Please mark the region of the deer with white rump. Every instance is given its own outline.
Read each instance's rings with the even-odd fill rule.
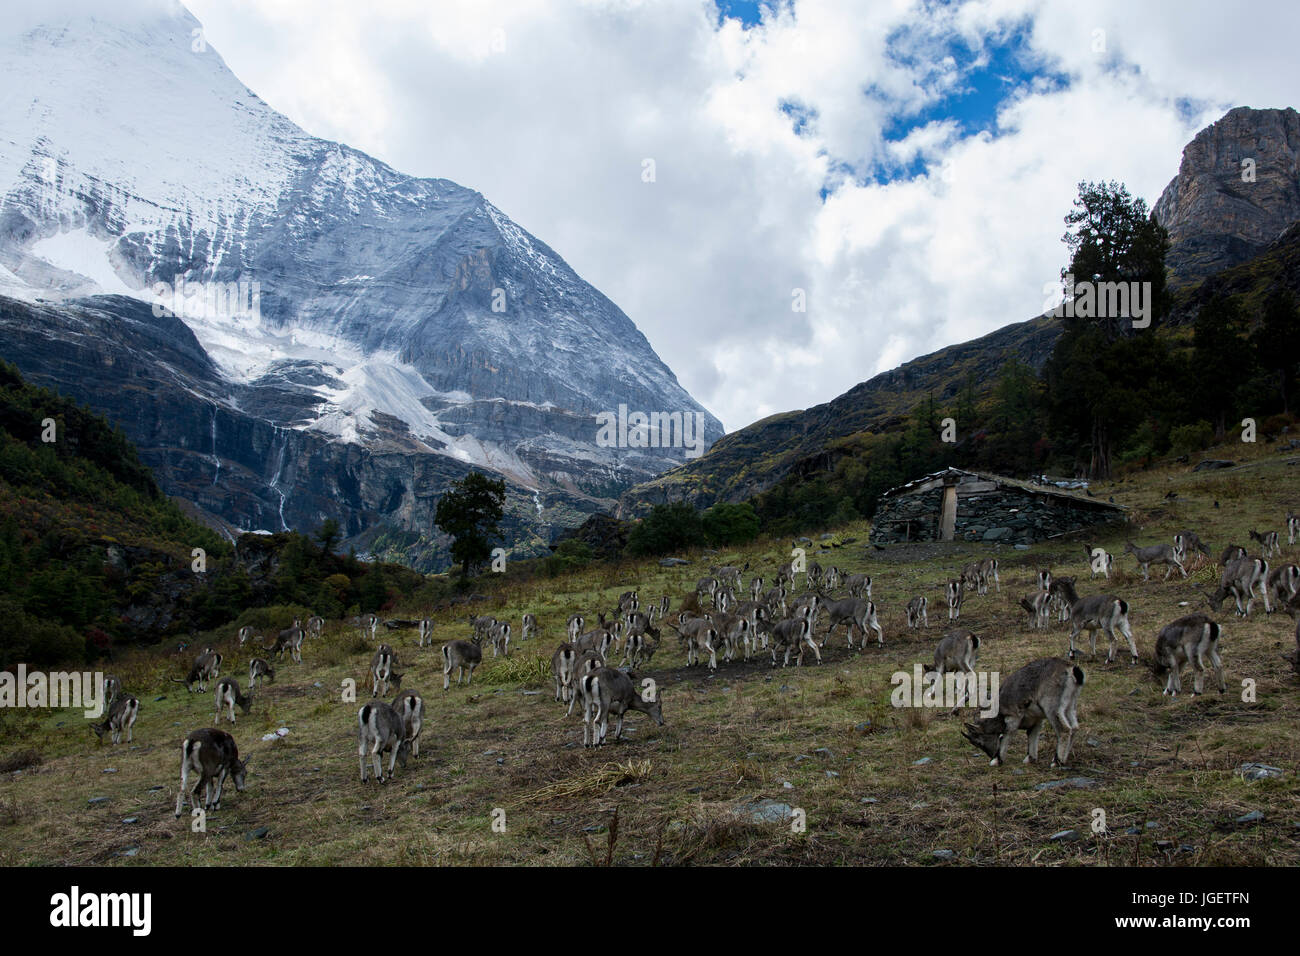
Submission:
[[[1028,736],[1028,753],[1024,763],[1036,762],[1038,756],[1038,744],[1045,720],[1056,734],[1056,750],[1052,765],[1065,765],[1070,753],[1073,736],[1078,727],[1077,701],[1086,677],[1082,669],[1063,659],[1047,658],[1033,661],[1015,672],[1000,688],[998,715],[984,718],[977,724],[967,724],[963,736],[992,759],[989,764],[996,766],[1004,764],[1011,737],[1018,730],[1025,730]]]

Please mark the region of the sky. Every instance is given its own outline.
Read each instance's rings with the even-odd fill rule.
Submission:
[[[902,362],[1041,313],[1066,259],[1063,220],[1082,180],[1119,180],[1152,205],[1177,171],[1182,149],[1195,134],[1234,106],[1300,107],[1300,72],[1294,64],[1300,5],[1286,0],[1234,8],[1218,2],[987,0],[787,0],[753,3],[688,0],[186,0],[213,45],[244,84],[310,133],[356,147],[409,174],[449,179],[479,191],[624,309],[690,392],[733,430],[772,414],[819,404]]]

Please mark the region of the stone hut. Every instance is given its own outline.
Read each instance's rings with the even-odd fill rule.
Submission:
[[[880,498],[870,539],[877,543],[968,540],[1026,544],[1098,524],[1126,520],[1125,509],[1079,492],[1066,491],[1056,487],[948,467],[888,491]]]

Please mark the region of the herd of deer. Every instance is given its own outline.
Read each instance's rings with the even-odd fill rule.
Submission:
[[[849,649],[866,650],[869,634],[885,644],[870,577],[812,563],[799,572],[791,562],[777,567],[772,588],[757,573],[742,587],[749,565],[712,567],[673,616],[668,595],[644,607],[636,590],[624,592],[609,612],[599,612],[592,630],[581,613],[568,617],[566,638],[550,656],[555,700],[581,712],[584,747],[605,745],[610,716],[616,718],[615,740],[622,738],[626,713],[638,710],[663,726],[662,702],[656,691],[639,692],[637,669],[649,663],[664,640],[662,627],[672,628],[691,668],[707,660],[709,672],[739,657],[748,662],[760,649],[800,666],[809,651],[821,664],[823,647],[843,624]],[[1094,660],[1098,630],[1110,640],[1106,663],[1114,662],[1120,636],[1126,641],[1134,664],[1139,660],[1126,599],[1110,594],[1079,596],[1075,577],[1058,576],[1046,569],[1037,571],[1037,591],[1019,600],[1031,629],[1047,627],[1052,616],[1070,625],[1067,657],[1034,659],[1000,685],[998,714],[965,725],[964,737],[1001,765],[1014,732],[1028,733],[1028,762],[1036,759],[1042,727],[1049,724],[1056,734],[1055,764],[1065,764],[1070,754],[1084,672],[1075,664],[1077,636],[1087,630]],[[417,690],[404,691],[395,648],[382,642],[372,654],[369,673],[373,697],[356,714],[360,779],[386,782],[418,752],[425,704]],[[1295,668],[1300,672],[1300,567],[1289,563],[1270,568],[1267,558],[1282,553],[1278,532],[1249,533],[1262,549],[1258,558],[1235,544],[1222,551],[1220,585],[1203,594],[1214,612],[1231,596],[1237,616],[1249,616],[1257,592],[1271,614],[1275,605],[1297,619]],[[1221,626],[1204,613],[1191,613],[1164,626],[1156,637],[1153,669],[1168,696],[1182,693],[1181,671],[1191,665],[1194,694],[1202,694],[1205,674],[1212,671],[1221,693],[1226,690],[1220,653]],[[189,733],[182,746],[181,781],[175,815],[204,788],[204,808],[217,810],[227,778],[242,792],[248,765],[229,732],[208,727]],[[233,677],[220,677],[223,655],[205,646],[180,684],[203,692],[215,681],[215,719],[236,723],[235,707],[248,714],[259,679],[275,681],[275,670],[264,656],[251,658],[247,694]],[[469,617],[470,638],[449,640],[441,646],[443,690],[472,680],[486,641],[495,656],[510,656],[512,623],[484,615]],[[1169,544],[1125,545],[1147,582],[1152,564],[1187,575],[1187,563],[1195,551],[1212,558],[1209,548],[1193,531],[1182,531]],[[966,596],[1001,589],[998,560],[991,557],[965,567],[944,586],[949,622],[959,621]],[[105,678],[106,719],[91,726],[98,736],[131,742],[140,703],[112,676]],[[947,630],[934,652],[932,671],[974,676],[982,639],[968,629]],[[299,664],[305,639],[323,633],[324,619],[311,616],[305,626],[298,619],[269,642],[245,626],[236,636],[240,647],[257,642],[277,661],[286,652]],[[1091,577],[1109,579],[1115,560],[1103,548],[1084,546]],[[928,629],[928,596],[912,596],[905,608],[908,629]],[[388,628],[415,627],[420,648],[433,643],[433,620],[383,622]],[[370,613],[350,620],[364,638],[375,639],[380,618]],[[535,615],[521,616],[520,640],[539,635]],[[1287,538],[1292,547],[1300,535],[1300,516],[1287,513]],[[797,573],[804,574],[802,591],[795,587]]]

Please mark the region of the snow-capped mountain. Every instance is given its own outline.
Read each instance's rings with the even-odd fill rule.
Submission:
[[[212,490],[200,504],[235,527],[279,529],[282,504],[287,525],[311,525],[328,513],[329,492],[314,506],[296,501],[304,480],[291,467],[295,453],[324,456],[314,466],[340,468],[342,485],[357,480],[357,461],[368,456],[437,456],[439,474],[478,466],[504,475],[541,523],[568,523],[562,514],[545,517],[548,496],[579,517],[623,486],[682,463],[685,449],[609,447],[598,440],[597,414],[619,409],[701,415],[705,444],[722,435],[721,425],[682,388],[629,318],[547,247],[476,192],[449,181],[409,177],[354,149],[308,135],[242,85],[203,37],[200,24],[181,4],[164,0],[125,0],[109,5],[40,13],[40,23],[0,29],[0,293],[32,304],[7,310],[2,354],[29,375],[89,400],[122,422],[170,491],[194,498],[200,475],[168,483],[168,462],[183,454],[205,454]],[[445,482],[420,487],[407,460],[401,485],[341,516],[355,535],[378,523],[427,534],[427,514],[403,514],[398,501],[433,500]],[[156,424],[146,429],[111,393],[121,382],[103,371],[106,357],[138,364],[159,407]],[[199,435],[168,429],[168,402],[187,406],[177,421],[207,414],[215,433]],[[203,371],[162,368],[177,348],[202,356]],[[222,425],[255,438],[232,447],[222,439]]]

